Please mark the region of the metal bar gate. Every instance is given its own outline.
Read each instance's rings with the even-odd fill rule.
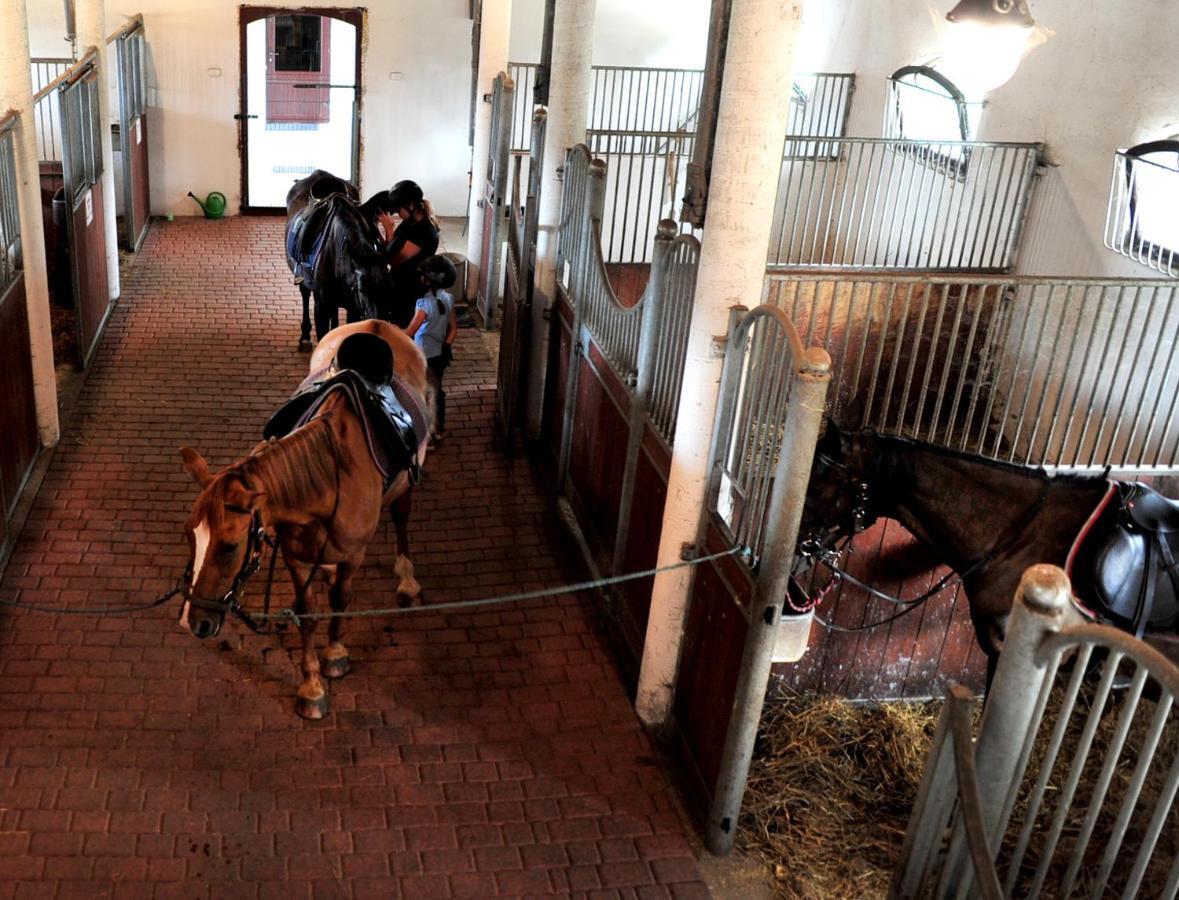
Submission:
[[[508,181],[510,164],[510,135],[514,82],[506,73],[500,72],[496,77],[492,93],[491,138],[483,191],[483,231],[481,265],[477,285],[477,306],[485,329],[492,330],[497,327],[503,288],[503,257],[508,224]]]
[[[138,250],[146,233],[150,219],[150,196],[145,77],[146,44],[141,13],[110,35],[106,43],[115,45],[119,116],[117,148],[121,157],[123,221],[120,236],[123,246],[133,252]]]

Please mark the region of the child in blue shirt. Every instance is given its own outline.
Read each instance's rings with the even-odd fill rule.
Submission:
[[[414,315],[405,332],[412,337],[425,356],[435,391],[435,422],[432,443],[440,443],[445,435],[445,395],[442,385],[443,373],[452,360],[452,344],[458,330],[453,298],[446,290],[455,284],[457,273],[452,263],[444,257],[436,255],[423,260],[419,267],[420,279],[424,292],[416,302]]]

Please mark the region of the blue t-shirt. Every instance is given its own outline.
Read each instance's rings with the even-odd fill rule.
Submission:
[[[414,334],[415,341],[428,360],[441,354],[449,328],[449,321],[454,302],[452,296],[444,290],[431,290],[416,301],[415,309],[425,312],[426,319]]]

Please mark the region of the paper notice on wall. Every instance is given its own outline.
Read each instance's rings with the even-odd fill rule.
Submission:
[[[87,190],[84,196],[85,214],[85,222],[86,226],[92,225],[93,217],[93,198],[92,191]]]
[[[136,118],[135,123],[135,129],[136,145],[140,144],[142,139],[141,126],[141,118]]]

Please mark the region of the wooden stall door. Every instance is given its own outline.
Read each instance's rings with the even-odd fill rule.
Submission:
[[[104,183],[99,179],[83,191],[70,211],[68,228],[78,332],[79,357],[83,368],[89,365],[111,308],[109,295],[102,192]]]
[[[6,546],[11,516],[39,450],[26,303],[23,274],[19,274],[0,298],[0,360],[6,361],[0,383],[0,497],[0,550]]]

